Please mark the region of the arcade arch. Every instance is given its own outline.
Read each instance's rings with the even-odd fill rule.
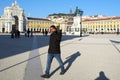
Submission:
[[[19,6],[16,1],[12,4],[12,6],[11,7],[7,7],[4,9],[4,13],[1,17],[2,23],[2,29],[0,30],[2,33],[2,31],[6,32],[10,32],[15,29],[19,30],[21,32],[25,31],[23,30],[26,29],[26,18],[24,14],[24,10],[21,8]]]

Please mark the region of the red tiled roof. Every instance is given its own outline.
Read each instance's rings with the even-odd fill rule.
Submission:
[[[39,18],[27,17],[28,20],[39,20],[48,21],[52,21],[47,19],[41,18]]]
[[[84,19],[83,22],[91,21],[95,21],[104,20],[113,20],[120,19],[120,17],[107,17],[109,18],[104,18],[92,19]]]
[[[73,18],[69,18],[69,20],[73,20]]]
[[[69,22],[66,24],[73,24],[73,22]]]

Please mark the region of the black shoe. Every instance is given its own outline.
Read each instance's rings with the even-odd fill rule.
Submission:
[[[51,78],[47,75],[45,74],[40,76],[43,78]]]
[[[61,71],[63,72],[60,72],[60,75],[64,75],[65,71]]]

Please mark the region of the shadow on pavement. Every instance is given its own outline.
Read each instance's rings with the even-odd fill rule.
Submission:
[[[28,51],[32,49],[31,48],[33,41],[33,37],[29,38],[24,38],[26,37],[22,36],[19,38],[13,39],[9,36],[11,35],[0,35],[0,59],[6,58],[12,56],[20,54]]]
[[[67,65],[65,69],[65,73],[68,71],[74,61],[81,55],[80,52],[77,52],[71,55],[66,58],[68,60],[64,61],[63,65],[64,63],[64,65],[67,64]],[[51,72],[50,76],[54,75],[56,71],[57,72],[60,68],[60,66],[58,67],[52,72]]]
[[[118,44],[120,44],[120,41],[109,40],[112,42]]]
[[[120,53],[120,49],[114,44],[120,44],[120,41],[109,40],[113,43],[112,44],[119,53]]]
[[[2,72],[11,68],[19,65],[23,63],[34,59],[41,56],[42,55],[46,54],[47,53],[42,53],[42,54],[34,56],[34,57],[28,59],[15,64],[5,68],[0,70],[0,72]]]
[[[98,76],[95,80],[110,80],[110,79],[106,77],[104,72],[102,70],[99,74],[99,78]]]
[[[30,38],[23,36],[25,35],[21,35],[20,38],[14,39],[12,39],[10,35],[0,35],[0,59],[7,58],[8,57],[17,55],[25,52],[33,50],[32,46],[34,45],[33,42],[34,37],[28,37]],[[34,49],[42,48],[40,47],[48,46],[49,42],[49,36],[38,35],[34,35],[38,38],[36,38],[37,43],[37,47]],[[62,42],[63,41],[71,39],[78,37],[79,36],[63,36],[62,38]]]

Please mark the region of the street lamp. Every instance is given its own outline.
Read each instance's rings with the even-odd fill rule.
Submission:
[[[117,34],[119,34],[119,25],[117,28]]]
[[[80,37],[82,37],[82,19],[83,11],[81,10],[79,10],[80,20]]]

